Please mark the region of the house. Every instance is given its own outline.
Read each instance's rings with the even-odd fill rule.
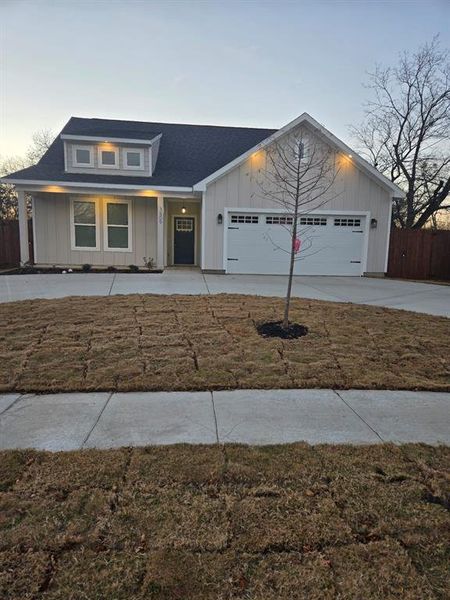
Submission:
[[[195,265],[206,271],[224,273],[283,274],[288,270],[286,252],[281,252],[273,242],[287,235],[282,208],[261,193],[260,176],[267,150],[288,135],[305,134],[329,147],[343,166],[334,184],[341,190],[326,205],[310,211],[300,219],[313,233],[315,251],[296,264],[296,273],[315,275],[345,275],[384,274],[387,266],[392,199],[402,195],[402,191],[305,112],[280,130],[140,122],[72,117],[38,164],[9,175],[2,180],[14,184],[18,191],[22,262],[29,260],[25,207],[25,194],[32,196],[34,258],[37,265],[77,266],[87,263],[96,266],[144,265],[144,257],[153,258],[158,268],[176,265]]]

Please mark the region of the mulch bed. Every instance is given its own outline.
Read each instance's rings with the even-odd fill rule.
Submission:
[[[291,600],[357,600],[445,600],[450,596],[449,559],[450,520],[448,511],[450,448],[420,445],[351,447],[294,445],[251,447],[237,446],[176,446],[102,451],[92,450],[55,454],[31,451],[0,451],[0,598],[12,600],[150,599],[173,600]]]
[[[0,270],[0,275],[25,275],[58,274],[70,275],[84,273],[117,273],[123,274],[125,273],[154,274],[163,273],[162,269],[148,269],[140,267],[126,268],[117,268],[113,267],[103,268],[91,267],[87,269],[77,268],[70,268],[56,267],[37,267],[33,266],[29,267],[20,267]]]
[[[0,392],[24,392],[206,390],[246,388],[275,389],[279,388],[392,389],[450,391],[450,319],[371,306],[296,299],[292,299],[291,320],[308,328],[308,335],[296,339],[264,338],[257,331],[258,324],[279,320],[283,309],[283,299],[236,295],[191,296],[130,295],[107,297],[73,297],[55,300],[37,300],[0,304]]]

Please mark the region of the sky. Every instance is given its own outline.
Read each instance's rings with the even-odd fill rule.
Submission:
[[[439,33],[442,47],[450,47],[450,0],[337,0],[333,1],[197,0],[0,0],[0,156],[22,155],[26,150],[35,131],[46,129],[58,133],[71,116],[113,118],[134,120],[279,128],[306,111],[343,140],[351,143],[348,127],[362,120],[365,101],[371,96],[364,84],[375,64],[395,65],[401,51],[413,51]]]

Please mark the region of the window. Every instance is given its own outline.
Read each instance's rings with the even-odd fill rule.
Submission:
[[[325,217],[300,217],[299,221],[300,225],[309,225],[322,226],[326,226],[327,224],[327,218]]]
[[[231,223],[250,224],[258,224],[260,218],[256,215],[239,215],[233,214],[235,215],[231,215]]]
[[[92,146],[73,146],[73,162],[74,166],[86,167],[93,166],[92,157]]]
[[[104,226],[105,250],[122,251],[131,251],[131,205],[129,200],[107,200],[105,204],[104,217]]]
[[[193,231],[193,218],[176,218],[176,231],[191,232]]]
[[[72,199],[71,204],[72,238],[72,249],[77,250],[99,250],[98,235],[98,220],[97,203],[93,200],[79,200]]]
[[[291,216],[267,216],[266,219],[266,224],[271,225],[292,225],[293,223],[293,217]]]
[[[334,221],[334,226],[355,227],[360,227],[361,225],[361,219],[357,218],[335,218]]]
[[[109,168],[114,169],[119,168],[118,155],[118,150],[113,148],[114,149],[105,149],[100,147],[98,150],[98,166],[102,168]]]
[[[123,150],[123,166],[125,169],[136,170],[144,170],[144,150],[141,148],[133,148],[127,149],[127,148]]]

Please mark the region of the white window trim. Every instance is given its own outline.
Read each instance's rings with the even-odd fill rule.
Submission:
[[[132,252],[132,199],[128,198],[105,198],[103,208],[103,218],[104,240],[104,250],[111,252]],[[128,248],[110,248],[108,245],[108,227],[126,227],[122,226],[108,225],[107,220],[107,204],[114,204],[112,203],[123,204],[128,204]]]
[[[140,148],[124,147],[122,150],[122,154],[123,170],[135,170],[144,171],[145,158],[144,149]],[[129,166],[127,163],[127,152],[140,153],[140,162],[141,162],[140,166]]]
[[[98,168],[101,169],[118,169],[120,168],[119,161],[119,153],[118,148],[105,148],[99,145],[98,150]],[[115,157],[115,164],[113,165],[106,165],[102,163],[102,152],[113,152]]]
[[[71,250],[76,251],[87,251],[91,252],[100,250],[100,232],[99,203],[99,199],[95,198],[85,197],[70,197],[70,219],[71,241]],[[76,246],[75,228],[74,213],[74,202],[89,202],[94,203],[95,207],[95,216],[96,238],[96,247],[88,247]]]
[[[72,147],[73,167],[86,168],[94,167],[93,155],[94,149],[93,145],[73,145]],[[88,150],[90,154],[90,163],[78,163],[76,155],[77,150]]]

